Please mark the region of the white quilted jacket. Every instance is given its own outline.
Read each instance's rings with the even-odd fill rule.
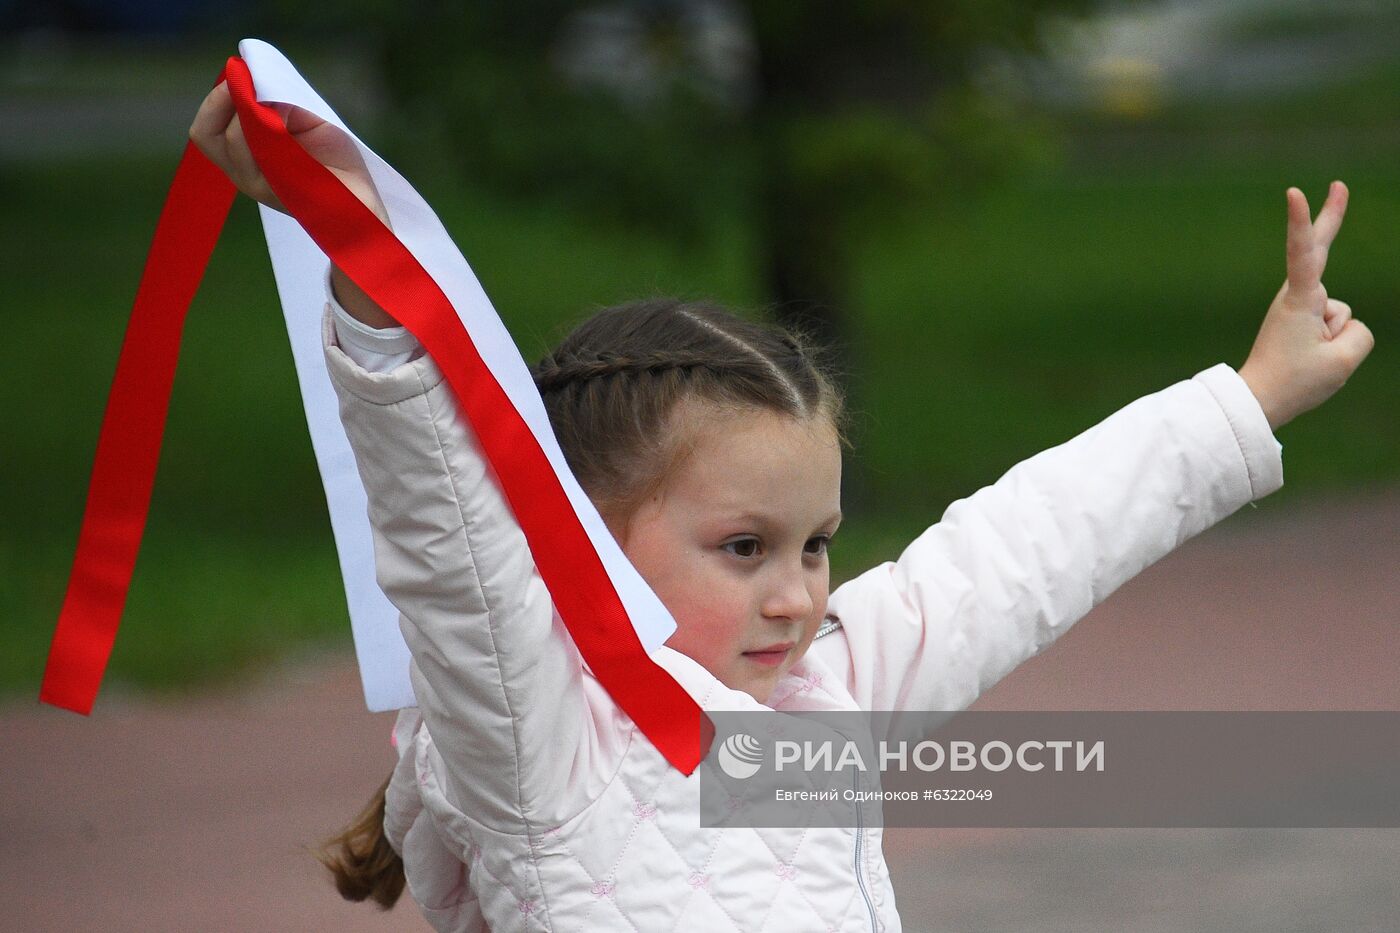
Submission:
[[[401,713],[395,734],[401,757],[389,791],[386,829],[404,858],[411,895],[439,931],[898,931],[900,923],[877,829],[703,829],[698,826],[698,781],[671,768],[586,670],[537,573],[522,533],[434,361],[425,355],[383,374],[364,370],[339,348],[328,303],[323,328],[326,358],[369,501],[379,584],[401,613],[420,710]],[[1196,533],[1282,484],[1281,452],[1257,403],[1236,372],[1223,364],[1133,403],[1072,440],[1019,464],[994,484],[955,504],[899,556],[838,587],[828,607],[842,627],[819,639],[771,695],[778,710],[961,709],[1024,660],[1041,650],[1122,583]],[[690,658],[664,647],[654,656],[706,710],[756,709],[756,701],[723,686]]]

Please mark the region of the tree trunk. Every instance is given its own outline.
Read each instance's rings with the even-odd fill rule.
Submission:
[[[776,321],[783,326],[803,332],[824,350],[846,395],[848,410],[860,411],[861,381],[849,315],[849,246],[845,243],[843,224],[822,192],[803,190],[787,181],[789,174],[782,158],[764,159],[757,217],[760,232],[757,241],[758,258]],[[863,425],[853,417],[848,433],[855,455],[845,459],[842,486],[843,507],[848,513],[869,511],[869,486],[859,451]]]

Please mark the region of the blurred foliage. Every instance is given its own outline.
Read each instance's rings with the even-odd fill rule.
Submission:
[[[1000,175],[1044,153],[1044,125],[1002,102],[986,99],[968,83],[973,61],[983,47],[1034,48],[1042,15],[1088,10],[1091,0],[941,0],[937,2],[721,2],[717,0],[627,0],[606,4],[561,0],[456,3],[357,0],[347,18],[378,37],[395,126],[388,132],[390,159],[413,170],[445,151],[463,177],[511,195],[538,198],[687,246],[736,216],[752,227],[758,275],[784,323],[807,326],[840,351],[851,336],[832,316],[849,302],[848,235],[853,222],[920,207],[945,196],[951,178],[962,186]],[[291,7],[274,15],[280,29],[321,10]],[[425,133],[439,137],[441,145],[429,156],[416,143]]]
[[[1084,0],[1054,0],[846,3],[774,2],[735,4],[658,0],[604,5],[566,1],[386,4],[375,23],[383,44],[383,71],[396,111],[417,132],[433,126],[443,134],[465,176],[516,194],[556,197],[669,238],[689,238],[718,217],[709,209],[718,204],[753,204],[778,180],[805,201],[833,198],[823,211],[833,218],[872,200],[885,210],[937,195],[938,181],[963,164],[976,172],[1014,160],[1019,148],[980,145],[992,134],[1005,141],[1030,132],[1014,113],[978,102],[966,83],[972,55],[986,43],[1031,46],[1039,14],[1088,6]],[[571,74],[560,47],[567,44],[582,58],[605,58],[592,74]]]
[[[1369,38],[1395,45],[1400,34],[1400,5],[1391,0],[1343,0],[1341,2],[1281,3],[1242,5],[1220,36],[1229,43],[1272,41],[1290,41],[1300,36],[1316,37],[1333,35],[1354,42],[1359,32]]]
[[[1043,16],[1089,10],[1093,0],[884,0],[857,4],[838,0],[617,0],[607,3],[567,0],[383,3],[358,0],[362,24],[381,42],[381,70],[391,103],[385,157],[416,175],[429,169],[423,159],[446,160],[461,177],[517,199],[537,199],[585,218],[590,225],[640,232],[691,250],[727,223],[746,226],[760,295],[779,323],[807,334],[825,348],[856,405],[864,389],[854,360],[861,334],[854,325],[852,233],[865,223],[895,221],[1033,163],[1048,152],[1046,124],[1005,100],[987,97],[970,82],[977,56],[987,47],[1036,49]],[[859,506],[870,494],[859,465],[846,476],[846,497]],[[320,11],[289,6],[277,15],[286,26]],[[431,149],[419,145],[425,135],[437,141]]]

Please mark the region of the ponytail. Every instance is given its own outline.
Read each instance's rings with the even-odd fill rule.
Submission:
[[[406,886],[402,858],[392,848],[384,831],[386,793],[389,783],[387,778],[354,821],[339,835],[326,841],[316,856],[331,873],[338,891],[345,900],[360,902],[371,898],[383,911],[392,908]]]

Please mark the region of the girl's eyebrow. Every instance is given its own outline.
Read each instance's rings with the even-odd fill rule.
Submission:
[[[722,513],[715,515],[716,519],[725,523],[746,523],[764,526],[778,523],[774,517],[750,510],[737,513]],[[843,520],[843,512],[839,509],[820,524],[824,526],[838,524]]]

